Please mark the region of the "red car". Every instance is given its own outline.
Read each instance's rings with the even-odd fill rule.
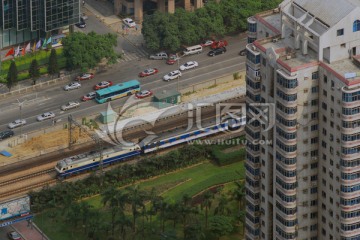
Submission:
[[[76,78],[77,81],[85,80],[89,80],[94,78],[94,74],[92,73],[83,73],[78,76]]]
[[[211,49],[215,49],[224,47],[228,46],[228,42],[225,40],[220,40],[218,41],[214,41],[211,45]]]
[[[140,99],[143,98],[151,96],[153,93],[149,90],[143,90],[135,94],[135,97]]]
[[[144,77],[149,76],[155,74],[159,72],[157,68],[149,68],[145,70],[140,73],[139,72],[139,77]]]
[[[172,65],[176,63],[179,58],[178,56],[174,54],[170,54],[169,57],[166,62],[167,64]]]
[[[88,93],[89,94],[83,96],[81,100],[84,101],[86,101],[94,99],[96,94],[95,92],[92,92]]]
[[[103,81],[94,86],[94,90],[98,90],[101,89],[106,88],[113,85],[112,81]]]

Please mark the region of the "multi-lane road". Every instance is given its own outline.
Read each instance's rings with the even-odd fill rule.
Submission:
[[[113,65],[103,73],[96,75],[94,79],[81,82],[82,86],[79,90],[63,91],[63,86],[69,82],[63,84],[41,89],[36,92],[11,97],[1,100],[0,105],[0,131],[7,129],[8,123],[20,118],[20,113],[28,124],[22,127],[22,134],[46,126],[51,126],[53,123],[50,119],[43,122],[37,122],[35,117],[50,110],[56,114],[56,120],[66,121],[68,114],[71,113],[76,117],[80,117],[106,110],[106,104],[100,105],[94,101],[82,102],[79,108],[64,112],[60,110],[60,106],[70,101],[74,100],[79,101],[82,96],[92,91],[94,85],[103,80],[109,80],[118,83],[133,79],[138,79],[140,80],[142,89],[149,89],[156,92],[168,89],[181,89],[196,83],[204,81],[244,69],[245,58],[238,55],[239,51],[244,48],[246,43],[244,38],[237,36],[227,38],[229,45],[225,54],[212,57],[206,56],[210,49],[205,47],[201,54],[192,55],[181,58],[179,62],[180,65],[188,61],[194,60],[199,63],[199,67],[191,70],[183,71],[182,78],[168,82],[163,81],[162,77],[169,72],[178,69],[178,64],[172,65],[167,65],[164,60],[150,60],[145,56],[125,62],[121,62]],[[87,27],[85,31],[94,30],[101,34],[112,32],[110,28],[104,27],[103,23],[97,20],[94,16],[90,15],[87,21]],[[124,48],[126,53],[140,50],[124,39],[119,35],[118,40],[117,52]],[[139,79],[137,74],[149,67],[158,68],[159,74]],[[113,108],[119,107],[128,99],[125,98],[111,102]],[[21,113],[17,101],[24,102]],[[20,127],[14,130],[16,135],[20,133]]]

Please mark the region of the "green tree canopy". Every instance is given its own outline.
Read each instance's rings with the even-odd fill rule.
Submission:
[[[220,215],[216,215],[209,218],[209,228],[210,232],[218,238],[219,238],[232,232],[233,230],[232,220],[231,217],[228,217]]]
[[[7,82],[6,84],[10,92],[12,87],[17,85],[18,81],[18,74],[17,67],[15,61],[12,61],[6,78]]]
[[[51,76],[52,75],[59,73],[59,70],[57,61],[57,57],[55,49],[52,49],[51,52],[49,59],[48,68],[48,72]]]
[[[36,79],[40,77],[40,67],[39,69],[38,61],[35,59],[33,59],[29,68],[29,77],[33,79],[33,84],[36,84]]]
[[[66,64],[68,69],[71,70],[78,68],[85,70],[93,68],[104,58],[108,59],[110,63],[115,62],[117,58],[113,47],[117,46],[117,38],[115,34],[108,34],[100,35],[94,32],[90,32],[89,34],[85,34],[80,32],[75,32],[64,39],[62,43],[64,47],[63,53],[66,58]]]

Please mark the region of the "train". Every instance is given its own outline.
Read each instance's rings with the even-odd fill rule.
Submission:
[[[121,162],[140,155],[147,154],[160,150],[168,148],[204,137],[227,131],[233,131],[238,129],[246,124],[246,117],[244,116],[228,119],[220,123],[211,125],[202,129],[184,133],[168,138],[142,145],[136,144],[126,148],[116,147],[102,151],[102,167],[105,167],[111,164]],[[55,167],[58,178],[62,179],[72,175],[87,171],[99,169],[101,163],[100,154],[94,151],[81,154],[63,159],[58,162]]]

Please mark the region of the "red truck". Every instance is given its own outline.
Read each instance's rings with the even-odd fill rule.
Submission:
[[[229,44],[228,43],[226,40],[221,40],[217,41],[214,41],[211,46],[211,49],[215,49],[223,47],[225,47]]]

